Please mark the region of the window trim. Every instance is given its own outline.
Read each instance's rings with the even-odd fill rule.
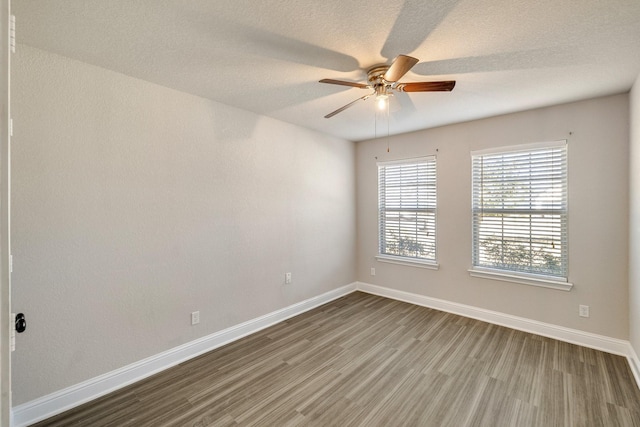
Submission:
[[[384,255],[379,254],[375,256],[377,261],[386,263],[409,266],[427,269],[438,270],[439,268],[439,263],[435,261],[424,259],[404,257],[400,256]]]
[[[524,272],[473,265],[473,256],[476,244],[474,231],[472,231],[471,251],[472,257],[472,266],[468,271],[471,277],[483,278],[561,290],[569,291],[573,288],[573,283],[569,282],[569,267],[567,263],[566,268],[566,274],[564,277]],[[547,148],[568,147],[567,140],[552,141],[533,143],[510,146],[494,147],[470,152],[471,161],[471,174],[472,178],[471,187],[471,204],[472,230],[475,219],[473,211],[474,195],[473,190],[474,186],[473,173],[473,161],[474,157],[487,155],[525,152]],[[568,167],[567,167],[565,179],[566,185],[567,197],[565,209],[566,215],[566,238],[567,236],[566,258],[568,263],[569,250],[568,245],[568,232],[569,234],[568,215],[569,210],[568,203]]]
[[[540,142],[523,144],[508,146],[495,147],[473,151],[469,152],[471,157],[475,156],[506,153],[527,152],[525,151],[537,150],[547,148],[552,148],[568,146],[567,140],[556,140],[554,141]]]
[[[429,155],[409,158],[381,161],[376,162],[377,178],[377,251],[376,260],[382,262],[436,270],[440,267],[437,261],[438,252],[437,247],[438,232],[437,234],[438,214],[437,168],[437,155]],[[435,197],[436,203],[433,211],[435,224],[434,227],[434,255],[433,259],[421,258],[397,255],[381,253],[381,242],[382,238],[381,234],[380,203],[380,167],[408,164],[426,163],[428,162],[434,162],[436,179],[434,183],[435,187]]]
[[[538,275],[531,273],[521,273],[504,270],[499,270],[481,267],[473,267],[468,270],[470,276],[479,278],[488,279],[541,287],[565,291],[569,291],[573,288],[573,284],[566,279],[558,278],[550,276]]]

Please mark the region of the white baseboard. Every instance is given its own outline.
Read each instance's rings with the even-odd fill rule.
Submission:
[[[630,351],[631,347],[628,341],[621,340],[533,320],[453,302],[369,284],[358,282],[357,289],[364,292],[447,312],[539,335],[586,347],[595,349],[622,356],[630,357]]]
[[[631,344],[629,344],[629,356],[627,357],[633,374],[637,384],[640,388],[640,360],[635,350]]]
[[[355,291],[357,285],[353,283],[265,315],[201,338],[164,352],[51,394],[14,407],[12,411],[12,426],[17,427],[23,427],[37,422],[72,408],[121,388],[185,361],[295,316]]]

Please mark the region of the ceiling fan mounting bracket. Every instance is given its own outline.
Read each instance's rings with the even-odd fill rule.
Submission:
[[[380,84],[389,85],[393,82],[387,82],[384,78],[385,73],[387,72],[390,67],[389,65],[379,65],[373,67],[369,69],[367,74],[368,78],[368,82],[373,86]]]

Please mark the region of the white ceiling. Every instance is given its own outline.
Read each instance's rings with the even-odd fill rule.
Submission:
[[[350,140],[374,138],[375,110],[373,99],[358,104],[328,120],[322,116],[367,93],[361,89],[317,83],[321,78],[366,82],[366,71],[373,65],[390,62],[397,54],[408,54],[421,60],[401,81],[410,81],[458,80],[454,92],[400,94],[392,99],[389,132],[394,134],[549,105],[628,91],[640,72],[640,0],[323,0],[19,0],[12,3],[17,20],[18,42],[37,47],[145,80]],[[378,137],[387,133],[386,121],[378,119]]]

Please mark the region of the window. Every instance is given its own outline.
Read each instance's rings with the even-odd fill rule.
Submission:
[[[392,162],[378,163],[379,195],[379,260],[401,258],[405,261],[410,261],[435,264],[436,258],[436,161],[435,156]]]
[[[566,141],[555,142],[472,153],[473,267],[493,269],[509,273],[554,281],[567,281],[567,148]]]

